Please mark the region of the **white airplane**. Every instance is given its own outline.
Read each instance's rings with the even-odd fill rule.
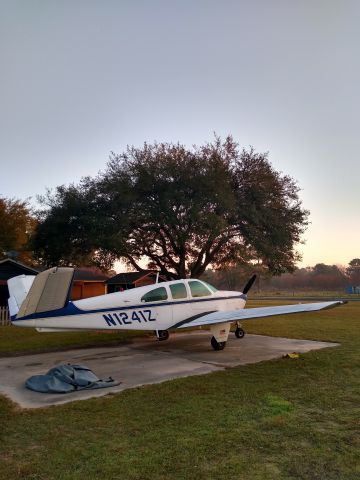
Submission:
[[[241,339],[245,333],[240,324],[244,320],[270,316],[328,309],[347,302],[337,301],[244,309],[248,292],[255,280],[255,274],[249,281],[242,292],[230,291],[220,291],[202,280],[190,279],[168,281],[114,293],[73,301],[69,299],[72,283],[74,268],[58,267],[44,271],[35,276],[20,275],[9,280],[8,284],[10,295],[8,302],[13,325],[24,327],[33,327],[42,332],[56,332],[74,330],[146,330],[155,331],[159,340],[166,340],[169,336],[169,329],[181,329],[208,326],[212,335],[211,344],[214,350],[221,350],[225,347],[232,322],[236,324],[235,336]]]

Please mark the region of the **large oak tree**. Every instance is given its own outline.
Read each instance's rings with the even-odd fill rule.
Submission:
[[[179,144],[146,144],[141,148],[130,147],[122,154],[112,154],[106,170],[93,179],[86,178],[78,185],[58,187],[55,193],[48,195],[46,201],[48,208],[43,211],[34,244],[37,254],[46,264],[73,263],[90,260],[108,269],[116,258],[120,258],[140,271],[146,258],[147,267],[159,270],[168,278],[199,277],[209,265],[215,268],[252,262],[260,263],[272,273],[292,271],[299,256],[295,249],[307,224],[308,212],[302,208],[298,187],[292,178],[275,170],[265,154],[256,153],[253,149],[241,149],[230,135],[222,142],[218,137],[211,143],[189,149]]]

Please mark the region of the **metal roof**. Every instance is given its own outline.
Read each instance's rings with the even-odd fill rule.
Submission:
[[[30,274],[35,275],[40,272],[39,271],[39,270],[29,266],[23,264],[19,262],[9,258],[4,258],[6,259],[0,260],[0,270],[3,270],[3,275],[1,275],[1,278],[6,278],[4,279],[10,278],[9,275],[14,276],[9,268],[13,267],[14,268],[19,270],[19,273],[16,273],[15,276],[17,275],[24,274]],[[5,268],[1,269],[2,265]]]
[[[74,276],[74,280],[83,281],[101,281],[103,282],[109,279],[109,275],[106,274],[102,271],[96,268],[84,267],[86,268],[75,268]]]
[[[106,284],[132,284],[141,279],[142,278],[149,276],[156,276],[157,272],[155,272],[150,270],[146,271],[147,270],[140,272],[127,272],[118,274],[111,278],[106,281]]]

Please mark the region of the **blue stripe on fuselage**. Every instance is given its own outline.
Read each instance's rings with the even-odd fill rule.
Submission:
[[[18,320],[26,320],[53,317],[57,317],[79,315],[84,315],[98,313],[138,309],[167,306],[172,305],[195,303],[214,301],[232,299],[241,299],[246,300],[247,296],[243,294],[237,296],[196,299],[177,301],[150,303],[144,302],[139,305],[116,307],[109,307],[101,309],[89,310],[81,310],[71,302],[64,308],[39,313],[35,313],[12,320],[12,322],[16,322]]]

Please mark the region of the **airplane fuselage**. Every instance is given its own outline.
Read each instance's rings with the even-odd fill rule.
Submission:
[[[199,280],[188,279],[161,283],[100,296],[69,302],[67,306],[61,309],[49,312],[38,313],[19,319],[13,319],[14,325],[45,329],[88,329],[125,330],[167,330],[173,327],[175,328],[208,313],[220,311],[230,311],[244,308],[247,297],[240,292],[230,291],[219,291]]]
[[[243,338],[245,333],[240,324],[242,320],[295,313],[316,311],[335,307],[345,303],[341,301],[320,302],[316,303],[254,308],[244,310],[248,292],[255,281],[255,274],[250,278],[242,292],[220,291],[203,281],[195,279],[178,280],[159,283],[115,293],[74,301],[68,301],[71,288],[74,269],[67,267],[55,267],[40,273],[31,279],[23,275],[8,280],[10,296],[8,301],[12,324],[23,327],[34,327],[38,330],[51,332],[73,330],[146,330],[155,331],[158,340],[166,340],[169,336],[168,329],[208,327],[211,335],[211,345],[214,350],[223,350],[227,341],[232,323],[236,323],[235,338]]]

